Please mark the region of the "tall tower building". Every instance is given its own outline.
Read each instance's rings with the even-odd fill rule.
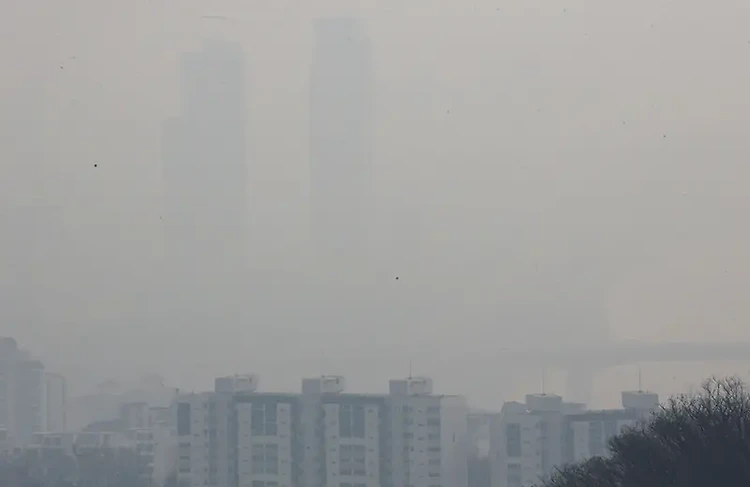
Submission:
[[[166,121],[163,136],[163,170],[166,210],[163,219],[165,230],[165,287],[177,295],[168,296],[166,306],[170,308],[192,306],[188,315],[199,321],[201,317],[226,318],[215,314],[227,312],[226,299],[234,294],[244,272],[246,260],[248,209],[246,160],[247,156],[245,135],[247,126],[244,63],[242,51],[238,46],[216,42],[207,42],[202,51],[183,55],[181,66],[181,115]],[[215,299],[207,296],[221,296],[222,302],[197,301]]]
[[[16,391],[15,430],[14,436],[18,445],[25,446],[30,444],[34,433],[47,431],[47,385],[44,365],[39,360],[26,360],[19,363],[16,372]]]
[[[315,37],[314,58],[311,74],[310,149],[312,239],[316,254],[324,262],[347,266],[362,260],[366,254],[368,230],[373,154],[372,132],[373,124],[372,54],[371,46],[364,23],[356,18],[321,19],[314,24]]]

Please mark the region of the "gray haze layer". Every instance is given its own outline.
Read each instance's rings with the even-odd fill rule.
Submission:
[[[406,374],[410,358],[417,372],[434,376],[440,390],[466,394],[477,403],[497,403],[501,393],[487,385],[511,374],[499,348],[537,344],[594,343],[608,339],[709,341],[748,339],[747,197],[749,104],[750,6],[737,0],[711,4],[696,1],[450,2],[290,2],[188,1],[72,2],[12,2],[2,17],[0,100],[0,335],[10,335],[83,385],[107,377],[159,372],[181,387],[204,388],[215,375],[248,370],[262,375],[264,387],[297,388],[299,375],[342,372],[355,389],[384,389],[387,378]],[[611,392],[635,385],[633,372],[613,371],[598,400],[614,402]],[[667,392],[685,385],[672,371],[652,369],[653,386]],[[521,380],[522,390],[536,388],[538,371]],[[717,364],[692,369],[698,375],[721,371]]]

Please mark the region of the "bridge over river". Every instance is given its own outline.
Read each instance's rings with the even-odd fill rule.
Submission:
[[[521,366],[554,368],[568,371],[567,396],[576,401],[587,402],[590,398],[594,372],[600,370],[630,364],[649,362],[657,363],[674,362],[740,361],[745,360],[750,361],[750,342],[672,342],[652,343],[633,341],[614,341],[595,346],[576,346],[517,348],[498,348],[497,358]]]

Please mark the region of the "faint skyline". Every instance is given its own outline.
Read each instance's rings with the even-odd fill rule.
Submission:
[[[0,327],[56,368],[71,375],[139,375],[152,369],[179,386],[190,382],[178,374],[257,372],[268,387],[295,389],[304,372],[344,372],[354,389],[369,390],[404,372],[413,358],[417,374],[433,375],[439,390],[466,393],[478,402],[495,403],[501,391],[487,389],[507,370],[497,349],[541,340],[553,343],[597,338],[700,341],[747,339],[750,316],[747,210],[749,91],[747,8],[738,0],[708,6],[698,0],[573,3],[505,2],[392,1],[251,3],[228,0],[154,3],[146,0],[109,4],[87,0],[56,3],[13,2],[0,21],[0,51],[8,71],[0,81],[0,246],[14,250],[2,253]],[[190,279],[153,282],[163,266],[167,186],[174,184],[161,165],[164,119],[184,116],[179,64],[185,52],[200,52],[206,37],[242,46],[245,71],[245,174],[232,167],[218,174],[179,172],[194,193],[185,204],[200,208],[223,204],[244,186],[251,216],[223,212],[211,230],[186,235],[201,240],[201,256],[185,273],[227,268],[240,239],[203,239],[215,232],[237,232],[247,217],[246,249],[250,272],[240,316],[160,320],[143,304],[152,289],[180,290],[179,306],[224,306],[228,285]],[[364,20],[371,50],[372,144],[368,205],[348,186],[346,214],[369,205],[371,269],[332,283],[341,268],[315,266],[310,238],[313,196],[311,66],[315,59],[315,19],[350,16]],[[644,381],[664,395],[697,376],[746,370],[742,364],[699,364],[644,368]],[[634,370],[622,369],[597,376],[596,401],[616,403],[621,383],[636,383]],[[202,160],[218,136],[209,126],[206,136],[189,137],[190,159]],[[354,234],[344,225],[324,237],[343,243]],[[322,188],[342,189],[345,179],[331,170]],[[537,370],[517,382],[524,392],[539,385]],[[553,391],[558,376],[550,370],[548,384]],[[213,212],[193,215],[207,224]]]
[[[365,21],[354,18],[317,19],[313,26],[314,31],[313,60],[311,69],[310,114],[310,171],[312,235],[315,252],[324,263],[338,268],[365,267],[371,259],[369,242],[373,221],[373,199],[372,182],[374,155],[373,150],[373,71],[371,47]]]
[[[175,345],[181,346],[185,337],[201,333],[218,320],[238,330],[249,325],[243,317],[247,300],[249,272],[248,263],[249,237],[248,157],[246,92],[249,84],[245,71],[244,54],[239,44],[207,40],[201,51],[184,54],[180,64],[181,82],[180,86],[181,114],[165,121],[163,138],[163,169],[165,200],[165,213],[160,219],[164,230],[163,257],[159,285],[151,297],[160,311],[160,323],[173,331]],[[205,346],[220,348],[233,341],[232,334],[212,334],[204,340]]]

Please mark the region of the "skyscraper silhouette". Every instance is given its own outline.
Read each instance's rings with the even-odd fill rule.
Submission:
[[[310,149],[312,238],[318,257],[335,264],[346,266],[361,262],[367,250],[372,163],[372,60],[370,41],[363,21],[350,18],[317,20],[314,25],[315,38],[314,57],[311,74]]]
[[[181,64],[181,115],[165,122],[163,137],[163,170],[166,200],[166,210],[162,219],[165,230],[165,284],[169,307],[200,308],[191,311],[210,313],[212,318],[220,320],[226,309],[226,300],[241,282],[246,263],[247,229],[247,179],[245,134],[247,125],[243,52],[238,46],[208,41],[201,52],[184,54]]]

